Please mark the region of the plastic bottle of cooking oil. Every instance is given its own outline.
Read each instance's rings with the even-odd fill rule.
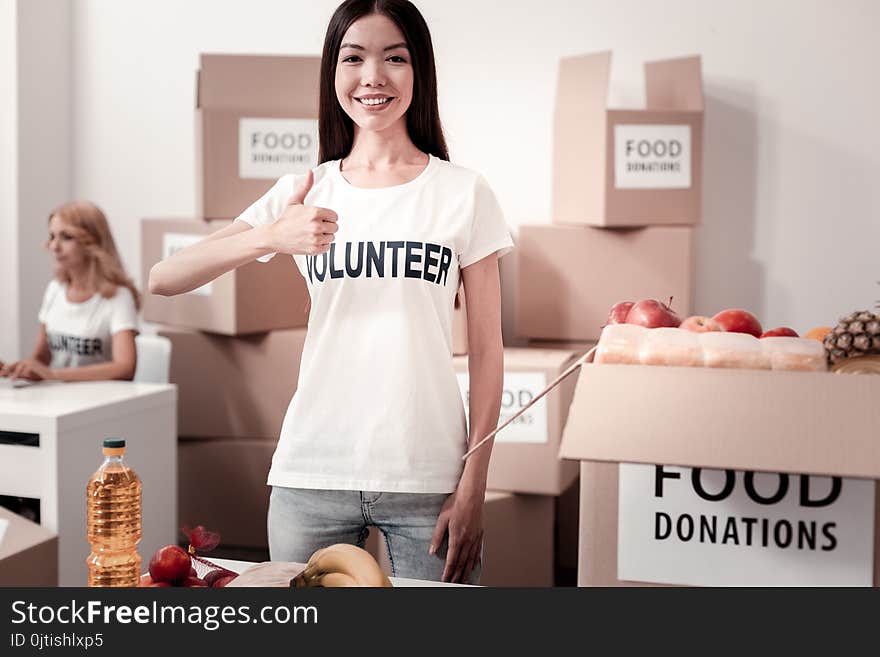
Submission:
[[[138,586],[141,563],[141,557],[137,550],[137,545],[142,535],[142,515],[141,506],[142,484],[137,474],[124,463],[125,441],[121,439],[104,439],[103,444],[104,461],[89,481],[87,487],[87,535],[92,551],[86,561],[88,568],[88,587],[101,587]]]

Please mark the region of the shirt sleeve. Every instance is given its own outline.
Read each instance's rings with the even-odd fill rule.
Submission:
[[[469,239],[466,247],[460,255],[460,267],[464,268],[496,252],[499,258],[513,250],[513,242],[500,206],[493,192],[483,176],[479,176],[475,188],[474,195],[473,214]]]
[[[119,286],[113,299],[110,322],[110,331],[111,335],[123,330],[131,330],[138,331],[138,318],[133,296],[130,290],[124,286]]]
[[[38,314],[38,320],[40,324],[46,324],[49,311],[54,299],[60,288],[60,286],[56,280],[52,279],[47,286],[44,293],[43,298]]]
[[[265,225],[274,222],[282,213],[288,200],[292,194],[297,180],[293,174],[288,174],[278,179],[274,185],[259,199],[241,213],[236,219],[254,227]],[[267,262],[277,254],[271,253],[257,258],[261,262]]]

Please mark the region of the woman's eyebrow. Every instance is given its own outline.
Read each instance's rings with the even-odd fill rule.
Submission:
[[[363,51],[366,49],[362,46],[357,44],[351,43],[344,43],[340,45],[340,50],[345,48],[349,48]],[[406,42],[401,42],[385,47],[382,51],[388,51],[393,50],[399,48],[404,48],[408,49]]]

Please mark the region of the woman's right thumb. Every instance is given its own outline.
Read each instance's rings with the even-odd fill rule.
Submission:
[[[302,205],[306,196],[310,190],[314,183],[314,178],[313,171],[310,169],[307,174],[305,179],[299,184],[288,201],[288,205]]]

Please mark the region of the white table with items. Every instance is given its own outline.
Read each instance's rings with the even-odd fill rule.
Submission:
[[[85,586],[87,582],[86,559],[91,551],[86,536],[86,484],[103,460],[102,440],[111,436],[126,439],[125,461],[141,478],[143,485],[142,499],[143,535],[138,549],[142,555],[151,555],[160,547],[177,541],[177,447],[176,386],[167,384],[149,384],[120,381],[73,383],[41,382],[25,387],[0,386],[0,495],[39,500],[39,524],[59,534],[59,586]]]
[[[474,588],[470,585],[398,577],[388,577],[394,587],[459,587]],[[215,559],[207,555],[206,558],[217,565],[240,574],[256,564],[252,562],[228,559]],[[203,577],[210,569],[199,563],[195,564],[197,573]]]

